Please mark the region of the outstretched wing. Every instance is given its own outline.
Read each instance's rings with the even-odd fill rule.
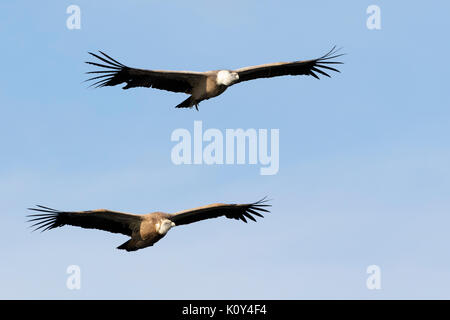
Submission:
[[[328,66],[331,64],[342,64],[342,62],[330,61],[343,55],[344,54],[336,54],[337,52],[336,47],[333,47],[328,53],[321,57],[316,59],[303,61],[285,62],[274,63],[248,67],[242,68],[235,70],[239,76],[239,80],[235,83],[261,78],[266,78],[289,75],[310,75],[318,79],[320,78],[316,73],[329,77],[331,76],[325,70],[332,70],[330,71],[341,72],[335,68]]]
[[[271,212],[264,207],[269,207],[272,205],[266,204],[267,200],[264,198],[259,201],[253,203],[247,204],[214,204],[182,211],[174,214],[168,218],[177,225],[182,225],[222,216],[232,219],[239,219],[245,222],[247,222],[246,218],[256,221],[254,216],[263,217],[262,212]]]
[[[31,210],[41,212],[41,214],[34,214],[28,215],[29,219],[28,222],[35,222],[31,227],[36,227],[35,230],[41,229],[44,231],[66,225],[78,226],[83,228],[96,229],[107,231],[114,233],[120,233],[131,236],[134,229],[139,226],[142,219],[140,215],[117,212],[104,209],[77,212],[61,211],[38,205],[37,208],[28,208]]]
[[[155,88],[175,92],[191,93],[192,89],[197,83],[206,77],[202,72],[180,71],[166,71],[150,70],[131,68],[126,66],[100,51],[101,56],[90,52],[88,53],[105,64],[93,62],[85,62],[88,64],[104,68],[108,70],[92,71],[86,73],[91,74],[99,74],[85,81],[96,81],[90,85],[98,87],[113,86],[123,83],[127,83],[122,89],[127,89],[135,87],[140,87]]]

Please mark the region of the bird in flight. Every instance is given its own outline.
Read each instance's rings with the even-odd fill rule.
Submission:
[[[38,205],[37,208],[30,208],[28,209],[42,213],[27,215],[30,219],[27,221],[35,223],[30,227],[36,227],[35,230],[40,230],[44,231],[67,225],[78,226],[83,228],[103,230],[114,233],[120,233],[132,237],[117,248],[129,251],[134,251],[153,245],[167,234],[168,231],[173,227],[192,223],[207,219],[216,218],[222,216],[231,219],[241,220],[246,223],[248,218],[256,222],[255,216],[263,217],[262,213],[270,211],[265,208],[272,206],[267,203],[266,197],[256,202],[247,204],[224,204],[220,203],[212,204],[192,209],[185,210],[172,214],[160,212],[155,212],[147,214],[135,214],[112,211],[104,209],[74,212],[68,211],[61,211]]]
[[[330,77],[326,70],[340,72],[329,65],[343,64],[342,62],[330,61],[343,55],[338,53],[335,46],[328,53],[316,59],[301,61],[272,63],[241,68],[234,70],[218,70],[203,72],[154,70],[131,68],[122,64],[101,51],[97,54],[88,53],[101,61],[85,63],[107,69],[86,72],[95,76],[85,81],[96,81],[90,85],[96,87],[114,86],[122,83],[126,83],[123,89],[138,87],[145,87],[189,94],[188,98],[176,106],[176,108],[190,108],[194,106],[198,111],[198,104],[202,101],[215,97],[221,94],[229,87],[240,82],[263,78],[291,75],[308,75],[319,79],[318,74]]]

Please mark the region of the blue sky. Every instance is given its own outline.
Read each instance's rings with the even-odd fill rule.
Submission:
[[[443,1],[412,3],[408,1],[286,1],[281,4],[270,1],[171,1],[79,1],[1,2],[0,11],[2,77],[0,81],[0,211],[2,215],[0,298],[13,299],[334,299],[450,298],[450,259],[448,252],[450,215],[450,119],[446,54],[450,48],[447,36],[449,4]],[[172,108],[186,98],[183,94],[147,89],[122,90],[118,88],[86,89],[87,51],[102,50],[127,65],[145,68],[202,71],[224,68],[230,69],[269,62],[316,58],[335,45],[342,46],[347,54],[340,73],[319,81],[309,77],[283,77],[242,83],[227,90],[221,97],[200,103],[200,112]],[[39,204],[66,210],[84,210],[100,208],[139,213],[157,211],[173,212],[214,202],[251,202],[267,195],[273,199],[272,212],[259,222],[246,224],[221,218],[174,229],[155,246],[131,254],[114,249],[128,237],[67,226],[47,233],[32,233],[25,222],[26,208]],[[172,131],[182,127],[192,131],[194,120],[202,120],[204,128],[276,128],[280,130],[280,170],[275,176],[261,176],[256,165],[174,165],[170,159]],[[381,7],[381,30],[366,29],[366,8],[373,3]],[[66,267],[77,264],[81,269],[81,290],[70,290],[66,286]],[[66,8],[73,3],[81,8],[81,30],[68,30]],[[366,289],[367,267],[374,264],[381,268],[381,290]]]

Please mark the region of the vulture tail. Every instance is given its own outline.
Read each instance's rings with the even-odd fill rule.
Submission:
[[[194,104],[194,100],[191,95],[190,97],[185,100],[181,103],[174,108],[192,108],[192,107]]]
[[[133,246],[131,246],[131,243],[132,239],[131,239],[118,246],[117,249],[119,249],[129,251],[134,251],[138,249]]]
[[[197,104],[191,95],[190,97],[185,100],[176,106],[175,108],[192,108],[192,107],[194,104],[198,112],[198,102]]]

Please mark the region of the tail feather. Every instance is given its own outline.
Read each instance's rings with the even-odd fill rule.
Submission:
[[[132,239],[131,239],[118,246],[117,249],[119,249],[129,251],[133,251],[138,250],[135,247],[131,246]]]
[[[192,107],[195,103],[193,98],[192,97],[191,95],[190,97],[185,100],[176,106],[175,108],[192,108]],[[197,109],[197,106],[196,107]]]

